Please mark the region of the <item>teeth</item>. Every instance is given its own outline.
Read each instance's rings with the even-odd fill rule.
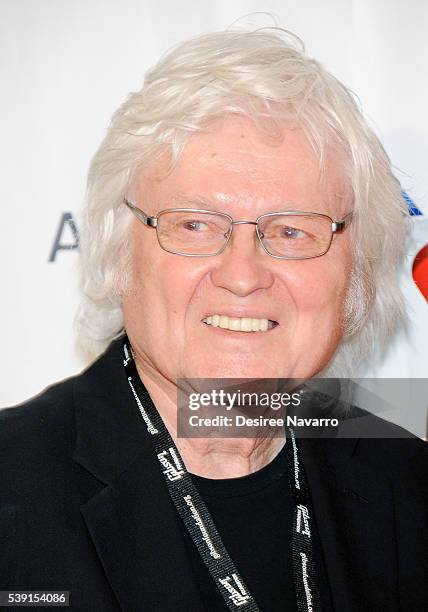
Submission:
[[[241,321],[241,331],[248,331],[248,332],[252,331],[252,318],[242,318]],[[257,321],[257,319],[254,320]]]
[[[221,315],[219,321],[219,327],[227,330],[229,322],[229,317],[227,316]]]
[[[265,318],[260,319],[256,318],[242,317],[243,318],[235,317],[229,317],[225,315],[220,315],[216,314],[210,316],[203,320],[207,324],[212,326],[230,330],[232,331],[253,332],[261,331],[264,332],[273,328],[275,323]]]
[[[260,331],[266,331],[268,330],[268,326],[269,322],[268,319],[261,319],[260,324]]]

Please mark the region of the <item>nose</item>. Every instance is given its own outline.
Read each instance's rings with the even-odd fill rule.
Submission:
[[[255,224],[244,223],[234,223],[232,234],[224,251],[215,258],[216,264],[211,273],[211,278],[215,286],[223,288],[240,297],[244,297],[260,289],[267,289],[274,283],[274,274],[272,268],[273,259],[267,255],[260,244],[255,231]]]

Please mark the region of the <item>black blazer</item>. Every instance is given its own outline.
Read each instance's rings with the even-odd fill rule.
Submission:
[[[120,342],[115,341],[100,359],[81,375],[54,386],[26,404],[0,412],[0,590],[69,590],[72,611],[125,611],[200,612],[204,610],[187,558],[177,519],[141,417],[133,402],[128,400],[129,390],[122,365]],[[305,440],[301,445],[335,611],[341,611],[423,612],[426,608],[426,556],[427,446],[419,439],[352,439],[338,440]],[[375,417],[365,418],[383,434],[402,435],[403,431]]]

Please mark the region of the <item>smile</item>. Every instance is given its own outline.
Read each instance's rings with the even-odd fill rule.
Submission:
[[[232,331],[249,332],[266,332],[272,329],[278,325],[277,321],[273,321],[266,318],[236,317],[231,317],[224,315],[214,314],[202,320],[206,324],[213,327],[218,327]]]

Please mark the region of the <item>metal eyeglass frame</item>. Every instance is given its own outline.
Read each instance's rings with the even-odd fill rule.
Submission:
[[[269,256],[279,259],[292,260],[297,260],[312,259],[320,257],[327,253],[332,243],[334,234],[343,232],[352,220],[353,214],[353,210],[349,213],[340,221],[335,221],[329,216],[325,214],[303,211],[289,211],[269,213],[261,215],[254,221],[250,221],[242,220],[234,221],[232,217],[226,213],[222,213],[205,209],[179,208],[164,209],[155,216],[149,216],[127,199],[125,197],[123,202],[140,221],[145,225],[156,229],[159,246],[165,251],[173,254],[190,257],[207,257],[216,256],[222,253],[228,245],[234,225],[251,224],[256,226],[256,234],[263,249]],[[215,253],[205,254],[190,254],[173,251],[165,248],[160,242],[157,230],[159,217],[164,213],[173,212],[196,212],[216,214],[227,218],[230,222],[230,228],[225,236],[226,240],[222,248]],[[331,222],[331,239],[325,251],[319,255],[304,257],[294,257],[275,255],[268,251],[262,240],[263,236],[259,229],[258,224],[259,220],[266,217],[279,216],[286,216],[309,215],[326,218]]]

